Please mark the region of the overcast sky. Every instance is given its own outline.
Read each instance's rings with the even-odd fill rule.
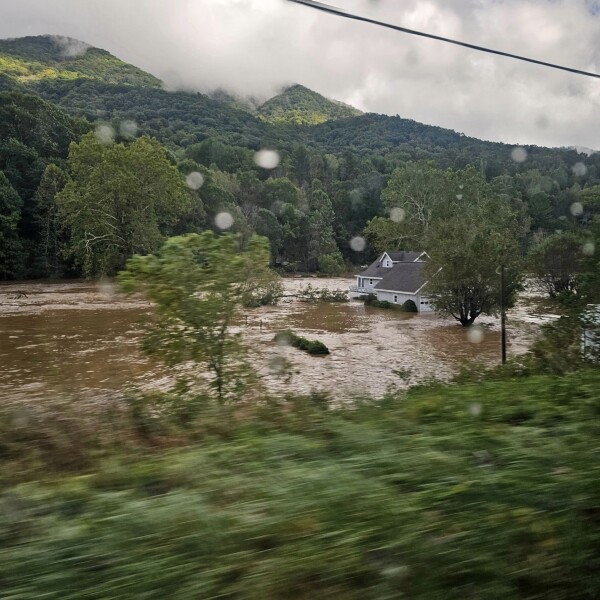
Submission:
[[[0,0],[0,38],[49,33],[73,37],[103,48],[163,79],[169,86],[204,91],[221,88],[243,95],[269,97],[285,84],[300,83],[327,96],[345,101],[363,110],[400,116],[450,128],[484,139],[514,143],[565,146],[577,145],[600,149],[600,81],[476,52],[328,15],[282,0]],[[600,72],[600,15],[594,0],[325,0],[331,4],[381,20],[585,70]]]

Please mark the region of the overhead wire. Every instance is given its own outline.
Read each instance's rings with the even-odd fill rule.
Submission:
[[[596,78],[600,78],[600,74],[553,63],[499,50],[433,34],[404,27],[381,21],[352,13],[336,7],[312,0],[289,0],[287,1],[306,6],[326,13],[345,18],[372,24],[408,34],[431,39],[463,47],[481,52],[497,55],[568,72],[579,75]]]

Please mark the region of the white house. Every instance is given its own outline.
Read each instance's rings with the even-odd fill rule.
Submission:
[[[369,294],[375,294],[378,300],[400,305],[409,299],[414,302],[419,312],[432,312],[433,308],[425,291],[427,284],[423,277],[422,272],[425,262],[429,257],[426,252],[416,252],[402,251],[400,252],[385,252],[362,273],[358,274],[356,286],[351,287],[351,292],[354,297]]]

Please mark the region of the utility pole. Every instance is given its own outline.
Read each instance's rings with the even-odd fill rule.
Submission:
[[[506,364],[506,322],[505,299],[505,266],[502,264],[500,268],[501,282],[501,350],[502,364]]]

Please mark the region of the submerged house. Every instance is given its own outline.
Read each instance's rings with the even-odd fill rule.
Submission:
[[[362,295],[375,294],[378,300],[400,305],[410,299],[414,302],[419,312],[432,312],[433,308],[426,293],[426,287],[428,282],[424,279],[422,271],[426,261],[429,257],[426,252],[417,252],[401,251],[399,252],[385,252],[364,271],[357,276],[357,284],[350,290],[355,297]]]

